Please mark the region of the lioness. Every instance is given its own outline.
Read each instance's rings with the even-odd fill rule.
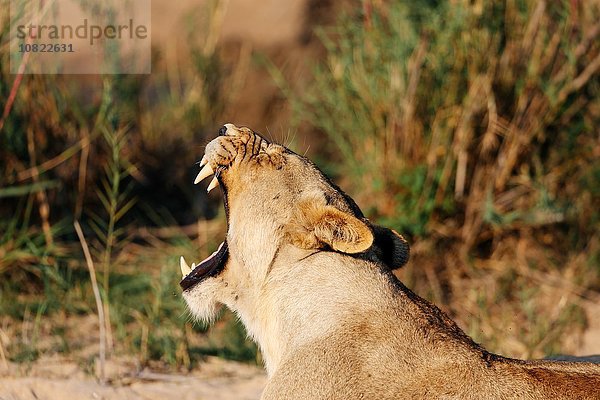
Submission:
[[[408,260],[408,246],[401,236],[388,229],[373,225],[363,215],[354,201],[326,178],[313,163],[282,146],[268,141],[248,128],[226,124],[207,146],[196,182],[214,174],[208,190],[220,185],[223,191],[228,227],[226,239],[215,253],[191,269],[181,258],[183,295],[193,315],[206,320],[213,319],[218,304],[224,304],[238,315],[262,351],[269,377],[263,399],[540,399],[600,399],[600,366],[589,363],[577,363],[513,360],[489,353],[471,339],[443,312],[405,287],[390,271]]]

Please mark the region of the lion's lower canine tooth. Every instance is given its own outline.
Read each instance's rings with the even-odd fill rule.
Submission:
[[[200,171],[196,178],[195,177],[194,184],[200,183],[199,182],[214,173],[213,169],[212,168],[209,164],[206,164]]]
[[[208,159],[205,157],[207,156],[203,156],[200,162],[200,167],[203,167],[206,163],[207,165]]]
[[[191,269],[187,264],[183,256],[181,256],[180,259],[180,266],[183,277],[186,277],[191,271]]]
[[[213,189],[219,185],[219,183],[216,177],[214,177],[210,183],[207,189],[207,193],[211,191]]]

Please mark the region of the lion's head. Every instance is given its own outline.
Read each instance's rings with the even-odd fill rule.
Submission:
[[[317,252],[335,252],[369,260],[389,269],[399,268],[408,261],[409,247],[405,240],[392,230],[374,225],[366,219],[354,201],[334,184],[309,160],[278,144],[272,143],[248,128],[227,124],[219,130],[219,136],[207,145],[196,183],[214,174],[208,190],[220,185],[223,193],[228,226],[226,238],[215,253],[190,269],[182,258],[182,272],[185,276],[180,284],[184,291],[183,295],[195,316],[206,319],[213,317],[218,303],[232,305],[241,291],[260,287],[268,280],[272,266],[279,261],[293,265],[293,257],[306,257]]]

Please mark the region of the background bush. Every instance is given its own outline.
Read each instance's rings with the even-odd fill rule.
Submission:
[[[553,322],[547,320],[552,294],[546,300],[538,291],[544,273],[578,286],[578,293],[599,289],[599,209],[600,143],[597,128],[600,122],[599,93],[600,45],[598,39],[600,8],[597,2],[538,1],[458,2],[367,2],[360,12],[345,16],[337,25],[319,30],[327,51],[324,62],[316,68],[310,89],[293,96],[297,120],[320,129],[336,147],[331,155],[337,160],[336,172],[372,218],[413,236],[413,285],[447,307],[466,326],[465,294],[473,297],[472,314],[487,316],[490,326],[500,326],[508,316],[494,308],[521,297],[510,312],[527,320],[526,329],[548,325],[547,332],[518,333],[531,336],[514,352],[522,356],[537,356],[560,350],[559,331],[582,319],[580,314],[569,308],[555,309]],[[483,293],[481,287],[488,287],[490,273],[499,287]],[[480,327],[472,327],[470,333],[488,343],[492,337],[481,337]],[[529,313],[517,310],[524,307],[533,309]]]

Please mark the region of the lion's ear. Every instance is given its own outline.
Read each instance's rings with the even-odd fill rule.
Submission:
[[[326,245],[335,250],[351,254],[363,252],[373,244],[373,234],[367,224],[354,216],[315,199],[309,199],[300,203],[287,233],[294,244],[302,248],[309,249],[322,248]]]
[[[326,206],[322,211],[320,216],[314,226],[314,235],[321,241],[327,244],[335,250],[351,254],[363,252],[369,248],[373,242],[373,234],[367,225],[359,219],[347,213],[341,211],[331,206]]]
[[[400,268],[408,262],[410,254],[410,248],[408,243],[403,236],[399,234],[395,231],[381,226],[373,225],[374,242],[373,249],[376,253],[377,257],[392,270]]]

